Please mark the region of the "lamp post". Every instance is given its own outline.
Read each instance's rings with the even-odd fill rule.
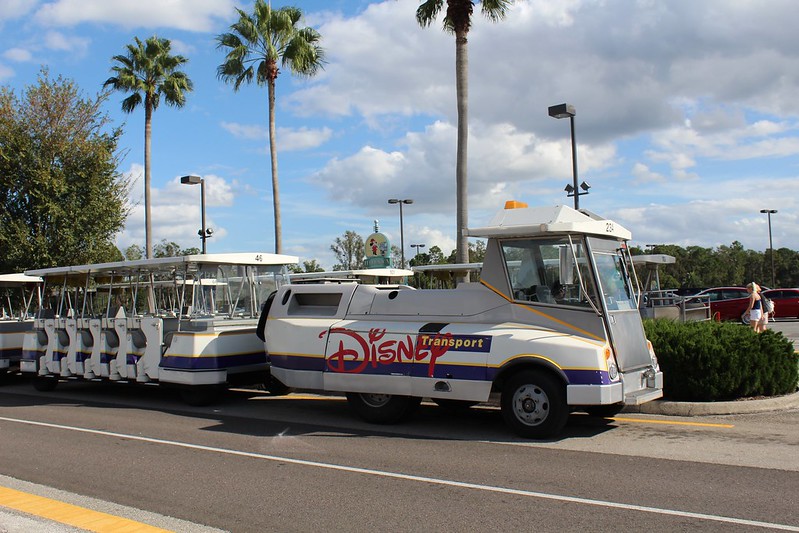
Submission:
[[[415,249],[414,261],[417,258],[419,251],[420,248],[423,248],[427,245],[425,244],[411,244],[410,246]]]
[[[776,285],[775,280],[775,272],[773,252],[772,234],[771,215],[776,213],[779,211],[772,209],[763,209],[759,212],[767,214],[768,220],[769,246],[769,248],[771,259],[771,288],[775,288]]]
[[[393,198],[388,200],[388,204],[398,204],[399,206],[400,233],[401,237],[401,268],[405,268],[404,245],[403,213],[403,204],[412,204],[414,200],[410,199],[399,199]]]
[[[187,175],[180,178],[181,184],[193,185],[200,184],[201,192],[201,228],[198,234],[200,237],[202,245],[202,253],[206,255],[207,251],[206,240],[212,236],[213,232],[212,228],[206,228],[205,190],[205,181],[202,177],[195,175]]]
[[[576,114],[574,106],[570,104],[566,103],[548,107],[549,116],[557,119],[568,118],[570,119],[573,177],[573,184],[567,186],[566,190],[569,196],[573,196],[574,200],[574,208],[579,210],[579,196],[587,193],[590,185],[583,189],[585,192],[578,192],[578,172],[577,167],[576,144],[574,118]]]

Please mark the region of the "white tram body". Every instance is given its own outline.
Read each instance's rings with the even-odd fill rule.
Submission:
[[[625,404],[638,404],[662,397],[663,377],[650,343],[645,338],[628,249],[629,231],[610,220],[565,206],[530,208],[510,201],[488,226],[468,231],[470,236],[488,238],[480,283],[462,283],[455,289],[416,290],[405,285],[383,286],[353,283],[284,285],[267,305],[260,336],[264,339],[273,377],[289,387],[345,392],[352,406],[368,421],[389,423],[408,415],[423,397],[448,405],[487,402],[493,392],[500,395],[503,417],[519,435],[539,438],[559,434],[571,410],[580,409],[602,415],[617,413]]]
[[[0,275],[0,295],[2,299],[0,303],[0,376],[18,368],[21,359],[24,336],[26,332],[31,330],[34,322],[32,313],[32,305],[42,282],[40,277],[30,276],[20,273]]]
[[[27,272],[44,279],[44,292],[33,328],[25,337],[21,365],[22,372],[36,375],[35,385],[42,389],[53,388],[60,378],[98,379],[146,383],[168,383],[199,388],[239,383],[254,383],[268,379],[268,366],[263,345],[254,334],[261,303],[287,279],[287,265],[298,263],[298,257],[265,253],[233,253],[229,254],[204,254],[44,269]]]

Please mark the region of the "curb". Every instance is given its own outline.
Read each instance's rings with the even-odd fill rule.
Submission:
[[[666,415],[675,416],[692,416],[746,414],[795,409],[799,409],[799,391],[792,394],[776,397],[720,402],[681,402],[657,400],[639,405],[630,405],[625,407],[622,412]]]

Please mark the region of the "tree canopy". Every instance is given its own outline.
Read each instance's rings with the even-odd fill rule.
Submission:
[[[336,271],[358,269],[363,268],[365,257],[365,250],[363,238],[355,232],[347,230],[342,237],[337,237],[330,248],[335,255],[338,262],[332,269]]]
[[[17,272],[29,269],[117,260],[123,258],[114,244],[114,237],[122,228],[128,213],[126,200],[129,183],[116,171],[119,160],[118,145],[122,130],[111,126],[109,117],[101,112],[101,106],[108,96],[102,93],[93,98],[83,96],[73,81],[60,77],[53,79],[46,68],[41,70],[37,85],[28,86],[21,96],[6,87],[0,88],[0,272]]]

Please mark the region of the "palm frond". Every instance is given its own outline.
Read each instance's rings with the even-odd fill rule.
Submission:
[[[514,0],[483,0],[481,3],[481,13],[485,16],[492,22],[498,22],[506,17],[508,9],[510,8]]]
[[[126,113],[130,113],[138,107],[142,102],[142,98],[140,93],[136,92],[124,99],[122,103],[122,110]]]
[[[442,8],[444,0],[426,0],[417,8],[416,15],[416,19],[418,24],[423,27],[427,27],[431,25],[434,20],[436,19]]]

